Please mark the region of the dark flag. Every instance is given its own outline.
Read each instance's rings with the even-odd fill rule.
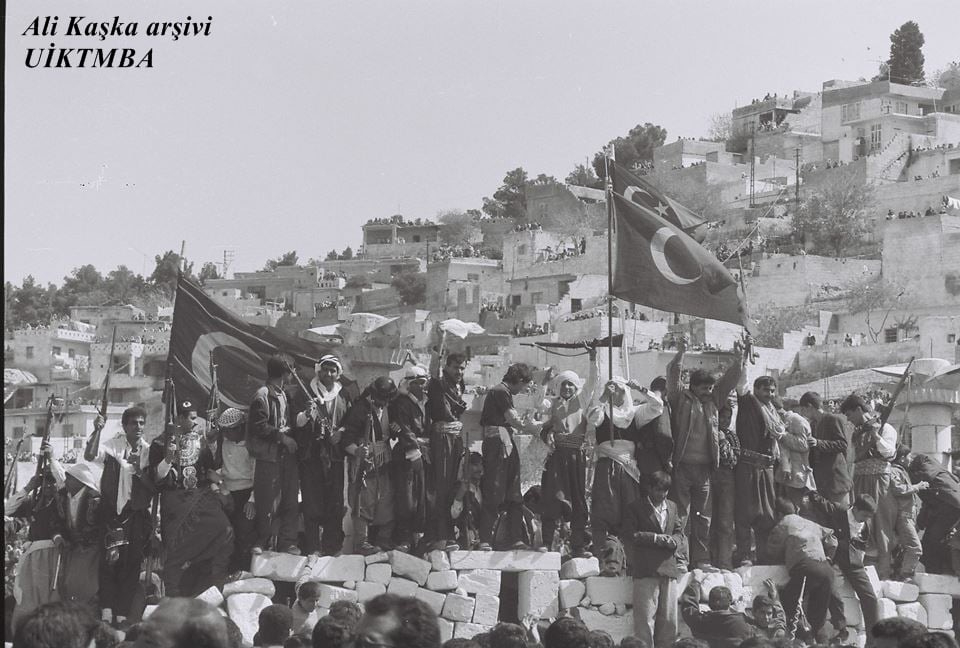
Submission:
[[[286,353],[294,363],[301,375],[313,375],[314,362],[328,350],[275,328],[246,323],[205,295],[200,287],[182,277],[178,281],[170,343],[169,357],[176,397],[179,401],[188,400],[199,405],[208,402],[212,388],[211,359],[217,366],[217,395],[222,405],[247,410],[255,392],[266,380],[266,359],[273,354]],[[201,407],[197,414],[204,413]]]
[[[636,192],[645,192],[658,196],[658,201],[661,207],[658,212],[666,220],[681,229],[698,243],[702,243],[707,233],[706,221],[685,206],[673,200],[658,190],[650,183],[626,170],[618,165],[614,164],[613,179],[613,192],[638,202],[639,196]],[[634,193],[629,196],[627,192],[632,186]]]
[[[613,288],[613,295],[624,300],[666,311],[743,324],[749,331],[750,323],[734,278],[715,256],[697,243],[682,229],[678,203],[670,200],[648,183],[644,183],[614,164],[614,201],[617,244]]]

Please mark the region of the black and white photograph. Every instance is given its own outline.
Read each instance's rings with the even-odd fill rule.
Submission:
[[[956,0],[762,2],[758,0],[517,0],[5,0],[4,5],[4,647],[25,648],[957,648],[960,626],[960,7]]]

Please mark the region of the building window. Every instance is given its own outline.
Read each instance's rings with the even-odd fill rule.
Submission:
[[[477,273],[468,273],[467,276],[467,280],[471,282],[479,282],[481,276]]]
[[[898,328],[887,328],[884,332],[884,341],[887,343],[894,343],[898,341]]]
[[[898,114],[909,114],[908,102],[903,101],[897,101],[895,105],[895,112]]]
[[[35,429],[34,436],[44,436],[46,429],[46,425],[44,420],[35,420]]]
[[[954,334],[948,334],[947,337],[947,343],[953,344],[956,340],[956,335]]]
[[[531,302],[534,304],[541,303],[543,300],[543,292],[541,291],[531,293]]]
[[[517,247],[517,255],[522,256],[526,254],[527,252],[527,248],[525,244],[522,244]]]
[[[510,305],[513,306],[517,306],[521,305],[521,295],[511,295],[510,298]]]
[[[571,313],[578,312],[582,310],[582,300],[579,298],[571,298]]]
[[[71,348],[69,349],[68,350],[68,357],[72,359],[76,357],[76,350],[72,348]]]
[[[858,120],[860,117],[860,105],[858,101],[857,103],[845,104],[841,106],[841,121],[844,122]]]
[[[412,238],[412,242],[416,243],[420,243],[421,241],[421,236],[419,235],[413,235]]]
[[[62,433],[64,437],[70,437],[74,435],[74,424],[70,423],[64,423],[62,426]]]
[[[59,346],[53,346],[52,349],[52,354],[56,356],[61,355],[63,349]]]
[[[34,357],[34,347],[32,346],[27,346],[25,350],[27,360],[28,359],[33,359]]]
[[[873,124],[870,128],[870,135],[871,149],[876,149],[880,148],[882,139],[882,124]]]

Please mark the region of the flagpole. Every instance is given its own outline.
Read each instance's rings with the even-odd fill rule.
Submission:
[[[607,265],[608,283],[608,305],[607,312],[608,334],[608,381],[613,379],[613,344],[612,340],[613,306],[612,242],[613,232],[613,193],[610,163],[611,157],[615,158],[615,151],[614,146],[611,142],[610,152],[604,151],[605,179],[608,225],[608,243],[607,247],[608,261]]]

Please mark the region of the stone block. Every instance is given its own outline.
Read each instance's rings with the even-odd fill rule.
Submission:
[[[390,553],[381,551],[377,553],[364,557],[364,561],[366,565],[389,562],[390,558]]]
[[[320,583],[320,591],[318,599],[318,605],[329,608],[334,601],[341,600],[346,600],[356,602],[358,601],[358,594],[356,590],[336,586],[325,583]]]
[[[469,594],[477,594],[481,593],[493,595],[499,595],[501,584],[501,572],[496,570],[484,569],[477,569],[473,570],[466,570],[458,572],[458,588],[462,589]]]
[[[897,616],[915,620],[921,623],[922,625],[927,626],[927,613],[923,606],[918,602],[913,602],[909,603],[897,604]]]
[[[240,629],[244,642],[249,645],[253,645],[254,636],[259,628],[259,613],[273,602],[263,594],[251,593],[238,593],[227,598],[227,608],[229,617]]]
[[[223,588],[223,596],[227,597],[233,594],[240,593],[259,593],[272,599],[275,594],[275,585],[271,580],[264,578],[249,578],[245,579],[226,583]]]
[[[402,596],[414,596],[418,588],[418,584],[413,581],[395,576],[392,576],[387,586],[388,593],[395,594]]]
[[[156,605],[145,605],[144,611],[142,615],[142,619],[146,619],[155,611],[158,606]]]
[[[428,605],[438,617],[441,613],[447,596],[446,594],[426,589],[427,588],[418,587],[414,596]]]
[[[627,609],[627,605],[625,604],[615,604],[615,614],[619,615],[623,616],[622,615],[626,613]]]
[[[735,572],[707,572],[697,569],[692,572],[692,577],[696,579],[700,584],[703,595],[706,598],[714,587],[721,586],[726,587],[730,590],[733,601],[741,600],[743,590],[743,582],[739,574]]]
[[[753,601],[758,591],[751,587],[745,586],[741,588],[741,596],[740,600],[735,602],[740,610],[744,610],[752,608]]]
[[[365,577],[365,581],[379,583],[386,585],[388,584],[392,575],[392,567],[387,563],[375,563],[366,566]]]
[[[926,611],[928,628],[940,630],[945,629],[951,629],[953,626],[953,620],[951,614],[951,608],[953,604],[953,600],[951,596],[947,594],[934,594],[927,593],[919,595],[919,602]]]
[[[454,623],[442,618],[437,617],[437,621],[440,632],[440,640],[442,644],[453,638],[455,625]]]
[[[879,619],[891,618],[897,616],[896,603],[890,599],[884,598],[878,599],[879,615]]]
[[[312,567],[310,579],[315,581],[330,582],[363,581],[365,574],[365,562],[363,556],[345,554],[338,556],[324,556],[317,558]]]
[[[913,580],[919,587],[919,592],[923,594],[929,593],[936,594],[948,594],[955,598],[960,598],[960,578],[953,575],[932,574],[919,572],[914,575]]]
[[[500,601],[499,597],[486,594],[478,594],[475,599],[475,603],[472,621],[474,623],[484,625],[496,625],[499,615],[500,605]]]
[[[633,579],[629,577],[605,577],[601,576],[586,579],[586,595],[590,597],[593,605],[601,605],[608,602],[613,603],[623,603],[632,604],[633,586]]]
[[[441,616],[448,620],[456,622],[471,622],[473,615],[475,603],[474,599],[469,597],[452,593],[447,595],[442,609]]]
[[[266,578],[273,581],[296,582],[307,571],[309,564],[308,557],[274,552],[265,551],[261,554],[252,556],[251,571],[254,576]]]
[[[518,612],[518,618],[522,619],[529,615],[539,618],[546,618],[557,617],[559,608],[558,594],[560,581],[558,571],[533,570],[523,572],[519,575]]]
[[[342,587],[343,587],[347,589],[356,589],[357,583],[357,581],[351,580],[343,582]]]
[[[581,580],[571,579],[565,579],[560,581],[559,588],[559,606],[563,609],[577,607],[583,599],[586,591],[586,586]]]
[[[215,586],[211,586],[196,596],[195,598],[206,602],[218,608],[224,603],[224,597],[220,590]]]
[[[878,598],[882,597],[882,585],[874,565],[865,566],[864,570],[871,584],[874,593]]]
[[[431,562],[431,566],[434,571],[442,571],[451,569],[450,561],[447,552],[440,550],[434,550],[428,553],[427,559]]]
[[[477,624],[470,622],[456,622],[454,625],[454,638],[472,638],[478,634],[489,632],[492,628],[492,626]]]
[[[888,580],[881,582],[882,593],[883,597],[887,598],[897,603],[907,603],[917,601],[919,593],[919,589],[917,585],[905,582]]]
[[[438,571],[430,572],[426,581],[426,588],[435,591],[451,591],[458,588],[458,576],[456,571],[452,570]]]
[[[403,552],[397,551],[390,551],[390,563],[394,574],[398,576],[406,577],[422,586],[427,582],[427,578],[431,571],[431,563],[427,561]]]
[[[633,610],[629,610],[622,616],[614,615],[610,616],[604,615],[598,611],[590,608],[578,608],[577,613],[586,626],[591,630],[601,630],[609,633],[618,646],[623,638],[634,634],[633,621]],[[688,629],[686,636],[691,636]],[[677,620],[682,623],[682,619]]]
[[[778,587],[784,587],[789,581],[789,574],[787,568],[782,565],[753,565],[753,566],[737,568],[735,571],[741,578],[742,585],[754,588],[754,591],[762,591],[761,588],[765,579],[772,579]]]
[[[600,572],[599,565],[599,560],[594,556],[589,558],[573,558],[568,560],[561,565],[560,572],[560,579],[581,579],[593,576],[599,576]]]
[[[518,551],[454,551],[449,554],[450,567],[457,570],[474,569],[491,569],[500,571],[519,572],[534,570],[546,570],[559,571],[561,567],[560,553],[556,552]]]
[[[382,594],[386,593],[386,587],[384,584],[376,582],[360,581],[356,585],[357,602],[364,603]]]
[[[602,604],[598,607],[598,611],[602,614],[608,616],[612,615],[616,613],[616,604],[607,602]]]
[[[863,621],[862,612],[859,600],[855,598],[842,597],[841,600],[843,604],[844,614],[848,626],[855,627],[863,629]]]

